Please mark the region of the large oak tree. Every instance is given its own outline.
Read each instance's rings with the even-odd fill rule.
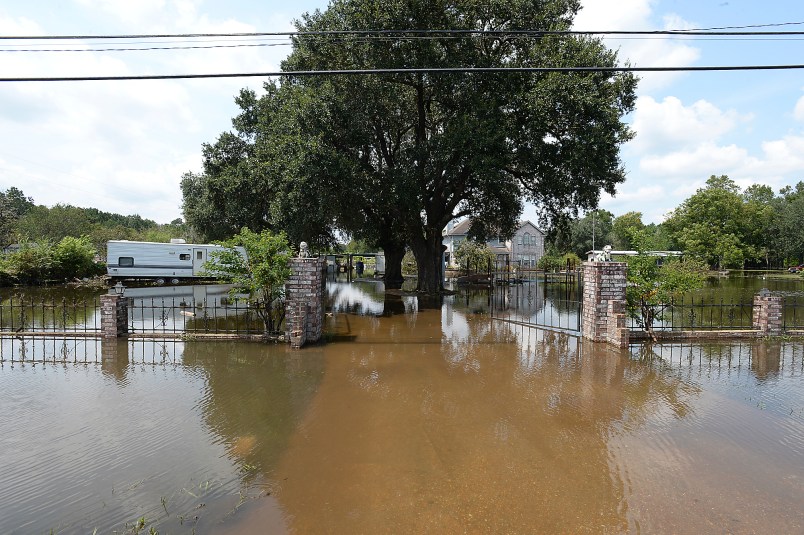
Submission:
[[[270,116],[283,101],[289,109],[280,114],[289,124],[255,118],[258,134],[249,157],[258,160],[247,169],[257,179],[272,184],[267,194],[283,199],[285,211],[304,199],[300,191],[326,200],[318,204],[328,223],[354,234],[385,241],[384,249],[410,246],[417,260],[419,290],[434,294],[441,290],[442,229],[455,217],[471,216],[473,236],[512,235],[526,199],[536,203],[546,221],[597,206],[601,190],[611,193],[625,179],[618,148],[633,135],[621,118],[633,108],[636,79],[628,73],[597,70],[578,72],[430,72],[312,76],[287,75],[250,107]],[[326,10],[304,15],[297,25],[300,33],[293,38],[293,51],[283,65],[283,71],[387,69],[605,67],[617,66],[616,54],[592,37],[566,34],[520,34],[516,31],[557,32],[569,30],[580,5],[577,0],[498,0],[484,3],[468,0],[333,0]],[[426,35],[405,30],[446,30],[456,32]],[[263,158],[282,160],[281,169]],[[231,174],[243,176],[236,163]],[[366,35],[377,30],[395,32]]]

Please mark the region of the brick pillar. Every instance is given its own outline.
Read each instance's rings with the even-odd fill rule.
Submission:
[[[607,343],[620,347],[627,347],[629,342],[629,331],[626,325],[625,301],[612,300],[608,302],[607,313],[607,317],[608,327],[606,335],[606,339]]]
[[[622,262],[602,262],[592,261],[583,263],[584,281],[583,300],[582,337],[597,342],[609,342],[621,347],[628,346],[628,331],[625,326],[625,304],[626,272],[627,264]]]
[[[127,298],[116,294],[106,294],[100,296],[101,302],[101,334],[103,338],[117,338],[128,334],[128,303]]]
[[[319,340],[322,334],[324,319],[324,297],[326,258],[294,258],[290,260],[291,276],[285,286],[286,292],[286,335],[290,342],[292,347],[298,348],[309,342],[315,342]]]
[[[753,315],[753,327],[763,334],[768,335],[781,335],[783,332],[783,297],[771,295],[770,291],[766,289],[762,289],[754,298]]]

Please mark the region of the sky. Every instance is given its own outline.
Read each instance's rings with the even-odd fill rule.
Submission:
[[[263,80],[256,78],[80,82],[0,82],[0,191],[15,186],[39,204],[63,203],[125,214],[137,214],[164,224],[182,216],[179,182],[185,172],[200,172],[202,143],[213,143],[220,133],[231,129],[231,120],[238,111],[233,99],[244,86],[261,92]],[[744,188],[755,183],[771,185],[775,191],[804,179],[804,70],[772,71],[653,73],[641,75],[635,111],[626,117],[637,136],[620,151],[628,177],[613,197],[604,196],[600,206],[618,215],[631,211],[643,212],[643,222],[659,222],[714,175],[728,175]],[[0,0],[0,36],[113,35],[273,32],[293,31],[292,21],[306,11],[327,8],[327,0],[276,1],[218,0]],[[82,76],[275,72],[291,47],[273,46],[157,51],[91,51],[122,43],[107,41],[0,41],[0,77]],[[637,30],[686,29],[804,22],[804,5],[798,0],[695,0],[582,0],[583,7],[574,24],[578,30]],[[606,43],[632,66],[683,66],[804,64],[804,38],[748,40],[664,36],[647,39],[607,38]],[[804,24],[760,29],[804,31]],[[34,49],[73,49],[68,52],[25,52]],[[206,37],[197,46],[223,44]],[[523,218],[534,218],[534,208],[527,206]],[[178,42],[166,40],[159,46],[176,46]]]

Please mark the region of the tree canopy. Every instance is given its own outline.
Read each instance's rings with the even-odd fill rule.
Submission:
[[[700,189],[673,212],[666,223],[671,229],[676,240],[685,251],[713,266],[721,267],[742,267],[745,259],[753,256],[754,252],[743,239],[745,232],[744,204],[739,187],[726,175],[717,176],[713,175],[707,181],[705,187]]]
[[[220,137],[215,148],[226,149],[223,156],[205,146],[205,174],[187,177],[183,183],[186,218],[195,226],[205,220],[197,212],[201,199],[230,196],[218,205],[237,204],[219,217],[227,222],[240,209],[261,217],[263,227],[311,231],[315,224],[336,228],[401,253],[409,245],[417,259],[419,290],[436,293],[441,290],[441,230],[455,217],[472,216],[474,237],[513,234],[525,198],[537,204],[546,220],[596,207],[601,190],[611,193],[625,179],[618,148],[633,135],[621,119],[633,108],[636,79],[631,74],[592,71],[580,73],[445,73],[423,72],[376,75],[285,76],[259,97],[244,91],[238,101],[243,112],[234,122],[236,133]],[[532,67],[617,66],[617,57],[600,40],[582,36],[546,36],[524,39],[505,30],[556,31],[569,30],[580,3],[575,0],[500,0],[488,3],[465,1],[333,0],[325,11],[304,14],[297,24],[292,53],[283,64],[284,71],[393,68]],[[334,40],[328,31],[409,30],[500,30],[499,34],[453,34],[436,38],[380,39],[345,33]],[[265,189],[255,207],[244,196],[242,183]],[[292,238],[315,242],[312,236],[288,231]]]

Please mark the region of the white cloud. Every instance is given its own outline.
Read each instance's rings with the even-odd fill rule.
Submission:
[[[681,100],[674,96],[667,97],[660,102],[648,96],[638,97],[632,125],[637,135],[628,147],[640,153],[658,150],[664,151],[694,146],[704,142],[713,142],[732,130],[739,122],[749,120],[750,116],[741,116],[734,110],[722,111],[711,103],[704,100],[699,100],[689,106],[684,106]]]
[[[129,24],[135,25],[151,21],[156,17],[162,14],[166,5],[165,0],[138,0],[134,1],[106,0],[74,0],[79,6],[90,11],[101,11]]]
[[[0,34],[7,36],[41,35],[42,33],[41,27],[34,21],[24,17],[15,18],[0,16]]]
[[[575,20],[574,28],[578,30],[624,30],[645,31],[661,29],[686,29],[692,25],[674,13],[663,16],[661,25],[654,23],[654,7],[658,3],[654,0],[585,0],[582,8]],[[661,36],[650,36],[639,38],[632,36],[626,39],[609,36],[604,39],[609,47],[618,50],[621,62],[627,62],[636,67],[665,66],[689,66],[700,58],[700,50],[682,41]],[[643,93],[666,86],[684,74],[672,73],[640,73],[639,92]]]
[[[798,99],[798,100],[794,108],[794,118],[798,121],[804,121],[804,95]]]
[[[228,128],[235,111],[232,98],[247,83],[258,89],[262,83],[260,79],[234,80],[29,83],[0,86],[0,130],[15,133],[6,137],[0,151],[0,189],[16,186],[42,204],[66,203],[122,213],[137,213],[164,223],[180,216],[181,196],[179,184],[183,172],[201,170],[201,143],[213,141],[219,132]],[[0,71],[6,76],[57,76],[231,72],[274,70],[289,49],[284,47],[239,48],[156,52],[67,52],[0,56]],[[256,31],[253,25],[232,19],[217,20],[200,11],[201,1],[190,0],[121,2],[109,0],[75,0],[76,12],[102,19],[114,18],[115,33],[228,33]],[[0,18],[0,32],[9,35],[41,35],[60,32],[46,30],[30,19]],[[282,30],[291,28],[288,19],[270,19]],[[96,48],[88,43],[72,42],[64,48]]]

